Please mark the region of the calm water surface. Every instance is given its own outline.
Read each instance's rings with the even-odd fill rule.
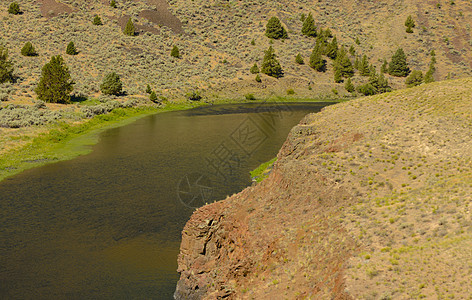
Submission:
[[[176,258],[179,250],[181,230],[196,206],[232,195],[252,183],[248,171],[275,156],[290,130],[307,113],[317,111],[327,104],[298,103],[294,104],[250,104],[211,106],[188,111],[164,113],[144,118],[132,124],[104,132],[91,154],[69,161],[61,162],[30,170],[0,183],[0,299],[171,299],[178,279]]]

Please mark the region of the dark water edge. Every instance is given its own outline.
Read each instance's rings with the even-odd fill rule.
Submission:
[[[290,130],[307,113],[317,111],[328,103],[308,103],[268,104],[255,103],[207,106],[185,111],[164,113],[146,117],[126,126],[111,129],[101,134],[100,141],[88,155],[26,171],[0,183],[0,298],[39,299],[82,299],[86,298],[107,299],[171,299],[178,279],[176,260],[180,244],[180,233],[195,207],[224,198],[251,184],[249,171],[275,156]]]

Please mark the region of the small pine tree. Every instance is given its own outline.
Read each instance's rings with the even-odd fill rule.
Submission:
[[[136,32],[135,31],[135,27],[131,19],[130,17],[123,31],[124,34],[130,36],[135,36]]]
[[[276,39],[280,39],[280,38],[284,39],[288,38],[287,32],[278,18],[274,16],[275,17],[270,18],[266,26],[266,30],[265,35],[269,38]]]
[[[174,45],[171,51],[171,56],[176,58],[180,58],[180,52],[179,48],[175,45]]]
[[[150,100],[151,101],[155,103],[159,102],[158,101],[158,98],[156,92],[154,91],[153,90],[150,94],[149,98]]]
[[[103,24],[100,17],[97,15],[96,15],[93,20],[93,25],[95,25],[100,26],[98,25],[103,25]]]
[[[320,44],[317,41],[310,57],[310,63],[309,63],[312,68],[319,72],[325,72],[326,70],[326,62],[327,61],[322,58],[320,47],[321,48]]]
[[[381,67],[381,73],[386,73],[388,70],[388,63],[386,59],[385,60],[384,58],[383,63]]]
[[[4,46],[0,45],[0,83],[3,83],[8,81],[11,82],[13,81],[13,73],[14,69],[13,64],[8,58],[8,51]]]
[[[370,73],[369,68],[369,64],[368,59],[366,55],[364,55],[359,63],[358,69],[360,74],[360,75],[365,76],[369,76]]]
[[[147,84],[146,91],[147,94],[151,94],[152,91],[150,86],[151,85]]]
[[[349,53],[353,56],[355,56],[356,52],[354,47],[352,44],[349,49]]]
[[[259,74],[257,74],[255,78],[255,81],[260,83],[261,82],[262,82],[261,78]]]
[[[256,39],[252,39],[251,41],[251,45],[254,46],[256,45],[255,40]]]
[[[24,46],[23,46],[21,50],[21,54],[24,56],[36,56],[37,54],[31,42],[26,42]]]
[[[406,56],[402,48],[399,48],[393,56],[389,65],[389,69],[388,70],[390,75],[400,77],[406,77],[410,72],[406,59]]]
[[[299,52],[295,58],[295,62],[298,64],[303,65],[304,63],[303,57],[302,57],[300,53]]]
[[[347,81],[346,81],[344,86],[347,92],[348,91],[349,93],[353,93],[355,90],[355,88],[353,84],[352,83],[350,78],[348,78]]]
[[[335,72],[339,73],[340,78],[341,77],[348,78],[353,76],[354,74],[354,69],[350,60],[343,46],[342,46],[338,52],[334,65]],[[336,81],[339,82],[341,81]]]
[[[303,24],[301,32],[305,35],[311,37],[316,37],[317,33],[317,30],[314,22],[313,17],[311,13],[310,12],[308,16],[303,22]]]
[[[336,57],[338,52],[338,48],[337,39],[338,38],[334,37],[330,44],[329,44],[327,48],[326,55],[333,60],[337,58]]]
[[[116,2],[115,0],[111,0],[110,5],[110,7],[115,8],[117,7]]]
[[[17,15],[21,13],[20,7],[18,3],[16,2],[12,2],[9,7],[8,9],[8,13],[10,14]]]
[[[423,74],[422,72],[418,70],[413,70],[410,75],[406,78],[405,83],[407,87],[412,87],[420,85],[423,81]]]
[[[250,71],[252,74],[256,74],[260,72],[259,68],[258,67],[256,62],[250,69]]]
[[[52,56],[50,62],[45,64],[42,69],[40,80],[35,90],[39,100],[52,103],[70,103],[70,93],[72,92],[74,83],[71,79],[70,73],[62,58],[59,54],[58,56]]]
[[[66,50],[66,54],[71,55],[77,55],[78,53],[73,42],[71,41],[67,46]]]
[[[341,83],[343,81],[341,71],[340,69],[335,69],[334,76],[334,81],[337,83]]]
[[[283,77],[284,73],[282,68],[272,47],[271,45],[265,52],[264,58],[261,67],[261,72],[267,75],[277,78]]]
[[[405,23],[405,27],[414,28],[416,25],[412,17],[410,16],[412,15],[409,15],[406,20]]]
[[[358,37],[356,37],[355,43],[358,45],[360,45],[360,41]]]
[[[435,81],[434,76],[434,74],[436,70],[435,66],[436,60],[434,52],[434,50],[430,53],[432,54],[431,61],[429,65],[429,68],[424,77],[424,82],[426,83],[430,83]]]
[[[107,74],[104,79],[101,85],[100,84],[100,89],[103,94],[110,95],[118,95],[121,93],[122,89],[122,83],[120,77],[114,72],[110,72],[112,73]]]

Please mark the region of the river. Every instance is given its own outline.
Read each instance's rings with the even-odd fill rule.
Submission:
[[[195,208],[240,191],[252,183],[248,172],[276,156],[290,129],[308,113],[318,111],[328,103],[253,104],[207,106],[185,111],[162,113],[143,118],[131,124],[103,132],[91,153],[69,161],[60,162],[29,170],[0,182],[0,299],[172,299],[178,277],[176,260],[179,251],[181,230]]]

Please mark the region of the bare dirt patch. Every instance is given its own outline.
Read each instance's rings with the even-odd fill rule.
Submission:
[[[55,1],[56,0],[39,0],[38,3],[40,3],[40,8],[42,16],[47,18],[49,19],[65,13],[70,13],[74,11],[74,9],[67,5],[63,3]]]

